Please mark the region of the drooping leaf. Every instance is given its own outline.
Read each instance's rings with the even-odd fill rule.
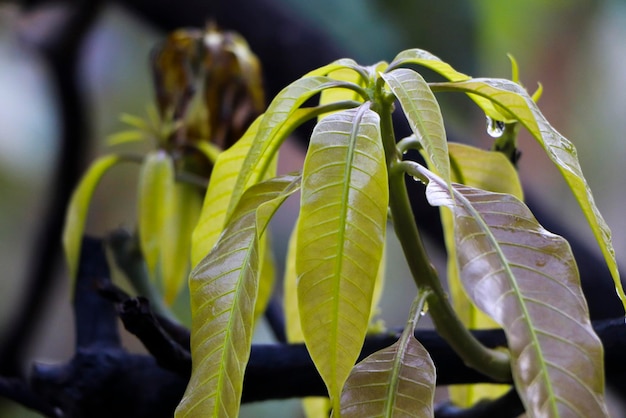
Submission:
[[[296,262],[298,278],[298,301],[302,328],[306,345],[319,372],[326,384],[335,410],[339,410],[339,400],[342,387],[359,354],[367,330],[373,291],[382,255],[387,217],[388,193],[386,166],[380,131],[378,115],[369,109],[369,102],[358,108],[342,111],[323,119],[314,129],[304,166]]]
[[[291,343],[301,343],[305,341],[300,322],[300,314],[298,309],[297,294],[297,277],[295,263],[296,265],[297,235],[297,222],[289,239],[286,261],[285,265],[283,301],[285,316],[285,322],[287,341]],[[306,397],[302,399],[302,405],[306,418],[328,418],[331,407],[328,397]]]
[[[82,240],[90,202],[96,187],[103,176],[111,167],[124,160],[121,156],[115,155],[106,155],[95,161],[89,168],[72,194],[66,214],[62,240],[71,280],[75,280],[77,272]]]
[[[562,237],[552,234],[541,227],[524,204],[513,196],[488,192],[455,183],[452,193],[443,180],[423,167],[415,163],[412,174],[428,178],[427,197],[432,205],[450,207],[454,213],[456,245],[461,277],[467,293],[475,304],[497,322],[505,331],[512,359],[512,370],[517,389],[530,417],[556,417],[561,416],[600,417],[608,416],[604,398],[604,372],[602,343],[592,329],[586,302],[582,292],[575,262],[568,244]]]
[[[452,181],[473,187],[493,192],[510,194],[522,200],[523,193],[517,172],[509,160],[500,152],[483,150],[467,145],[456,143],[448,143],[452,172]],[[498,327],[493,320],[476,308],[466,295],[459,278],[452,213],[445,209],[442,213],[442,221],[446,246],[448,255],[448,283],[455,311],[466,326],[471,329],[485,329]],[[463,407],[468,407],[481,399],[498,397],[509,390],[509,385],[477,384],[475,385],[455,385],[449,387],[450,399],[454,404]]]
[[[398,99],[413,132],[422,145],[425,151],[425,157],[431,170],[448,181],[450,177],[450,168],[447,141],[441,111],[432,91],[422,77],[415,71],[401,68],[381,75],[390,87],[393,93]]]
[[[238,416],[245,367],[249,357],[253,325],[254,308],[257,295],[259,270],[259,257],[258,238],[262,234],[274,213],[285,199],[299,189],[301,177],[286,175],[254,185],[242,197],[218,242],[208,256],[204,258],[192,272],[189,283],[190,287],[192,316],[191,345],[193,364],[192,375],[183,398],[176,411],[176,417],[217,417]]]
[[[172,158],[164,150],[157,150],[149,154],[145,159],[140,173],[139,184],[138,215],[140,247],[150,274],[151,278],[155,280],[161,250],[162,238],[165,232],[165,222],[167,218],[167,208],[174,192],[174,168]]]
[[[543,115],[533,100],[523,88],[517,84],[507,80],[495,79],[474,79],[453,83],[438,83],[432,86],[438,90],[470,92],[487,98],[506,110],[526,128],[542,147],[563,176],[579,204],[603,253],[605,260],[613,278],[616,290],[626,310],[626,295],[622,287],[611,236],[611,232],[595,203],[593,196],[581,169],[575,146],[552,127]]]
[[[355,366],[350,374],[341,397],[341,416],[345,418],[376,417],[412,417],[421,418],[434,416],[433,404],[436,380],[435,367],[429,354],[413,335],[417,321],[424,306],[425,294],[419,294],[413,305],[408,323],[398,341],[390,346],[369,356]]]
[[[255,322],[264,314],[274,289],[276,269],[274,257],[273,255],[269,231],[266,231],[259,240],[259,251],[261,263],[260,266],[258,290],[257,300],[255,306],[254,316]]]
[[[467,75],[457,71],[451,66],[436,56],[427,51],[419,49],[409,49],[399,53],[390,64],[387,71],[390,72],[400,66],[411,64],[419,65],[436,72],[452,82],[462,81],[472,79]],[[486,115],[497,121],[508,122],[511,118],[509,114],[503,109],[496,106],[489,100],[479,95],[469,94],[467,95],[484,111]]]
[[[243,166],[249,168],[240,172],[232,192],[233,196],[230,203],[229,210],[230,212],[245,189],[251,185],[261,180],[261,176],[265,173],[265,169],[274,157],[278,149],[284,140],[297,126],[298,119],[290,118],[308,99],[328,88],[358,86],[323,76],[306,76],[295,81],[284,89],[275,97],[265,113],[261,118],[256,135],[244,160]]]
[[[199,215],[202,203],[202,197],[200,191],[196,186],[181,183],[174,185],[169,198],[165,203],[165,215],[163,232],[160,238],[160,254],[162,278],[163,297],[168,306],[173,303],[186,283],[190,268],[191,236]]]
[[[344,88],[336,88],[332,89],[326,89],[321,92],[319,102],[320,106],[326,105],[332,103],[348,100],[358,101],[362,99],[356,91]],[[347,82],[362,86],[364,83],[363,76],[359,73],[350,68],[340,68],[329,73],[328,75],[330,78]],[[318,116],[318,120],[330,114],[330,113]]]

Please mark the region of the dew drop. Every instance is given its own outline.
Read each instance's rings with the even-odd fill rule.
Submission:
[[[491,137],[496,138],[501,137],[504,132],[505,128],[505,123],[502,121],[495,120],[487,116],[486,119],[487,132]]]

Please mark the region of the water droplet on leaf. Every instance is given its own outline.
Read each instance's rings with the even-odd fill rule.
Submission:
[[[487,132],[491,137],[496,138],[501,137],[504,132],[505,128],[505,122],[492,119],[491,117],[487,116],[486,119]]]

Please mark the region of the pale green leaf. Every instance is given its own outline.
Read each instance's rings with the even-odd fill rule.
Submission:
[[[163,236],[165,232],[165,225],[168,203],[172,197],[174,186],[174,168],[172,159],[164,150],[152,151],[146,158],[141,169],[139,181],[138,202],[139,243],[151,277],[155,281],[160,254]]]
[[[454,183],[452,193],[443,180],[425,168],[415,164],[412,174],[428,178],[427,197],[432,205],[450,207],[454,213],[456,242],[460,273],[465,289],[474,303],[497,322],[505,331],[512,360],[512,370],[517,389],[529,415],[533,417],[557,417],[561,416],[600,417],[608,416],[604,398],[604,372],[602,344],[592,328],[586,303],[581,288],[575,261],[566,240],[543,229],[523,202],[510,195],[488,192]]]
[[[494,192],[511,194],[522,200],[523,193],[517,172],[510,161],[500,152],[483,150],[468,145],[456,143],[448,143],[452,172],[452,181],[473,187]],[[452,214],[446,210],[442,212],[442,221],[446,246],[448,254],[448,284],[455,310],[464,324],[471,329],[485,329],[498,327],[494,321],[475,307],[466,295],[461,283],[458,271]],[[457,385],[449,387],[451,401],[462,407],[469,407],[481,399],[498,397],[509,390],[509,385],[504,385],[482,384],[483,385]]]
[[[470,92],[487,98],[508,111],[525,127],[544,149],[551,160],[556,166],[563,176],[579,204],[603,253],[605,260],[613,278],[616,290],[626,309],[626,295],[622,287],[611,236],[611,232],[595,203],[592,193],[583,174],[574,145],[552,127],[543,115],[533,100],[523,88],[517,84],[507,80],[495,79],[473,79],[455,83],[439,83],[433,86],[440,90]]]
[[[428,85],[418,73],[409,69],[397,69],[388,73],[382,73],[381,75],[399,101],[406,117],[413,132],[424,148],[426,160],[430,169],[449,182],[450,176],[450,167],[447,142],[442,115],[438,103]]]
[[[304,164],[300,219],[298,225],[296,268],[298,279],[298,300],[302,329],[309,352],[322,378],[325,382],[335,409],[339,411],[339,400],[342,387],[359,354],[367,331],[373,292],[383,250],[387,218],[388,190],[385,157],[381,139],[378,115],[369,109],[369,102],[356,109],[346,110],[325,118],[315,127]]]
[[[259,276],[258,294],[254,314],[255,322],[264,314],[274,289],[276,269],[275,262],[273,255],[269,231],[266,232],[259,240],[260,261],[261,260]]]
[[[275,142],[271,152],[273,156],[272,160],[267,160],[267,154],[261,157],[262,162],[252,167],[248,165],[248,153],[252,151],[253,143],[259,144],[270,139],[257,136],[262,120],[267,117],[268,113],[257,118],[244,135],[238,142],[226,151],[220,154],[212,172],[210,181],[199,222],[193,234],[192,245],[192,265],[196,265],[212,248],[223,228],[228,215],[241,195],[241,191],[237,185],[243,176],[251,176],[254,180],[247,183],[243,190],[249,187],[260,178],[270,178],[275,174],[276,151],[284,139],[300,124],[324,112],[327,107],[297,108],[289,114],[288,120],[280,122],[280,129],[272,135]],[[353,103],[338,103],[339,108],[352,107]],[[244,171],[241,167],[248,167]]]
[[[80,258],[81,244],[90,202],[96,187],[104,174],[113,166],[124,159],[117,155],[107,155],[96,160],[89,168],[87,172],[83,177],[74,191],[71,197],[66,214],[63,234],[62,239],[70,277],[73,282],[76,278],[78,263]]]
[[[201,151],[212,164],[215,164],[220,153],[222,152],[220,148],[209,142],[201,140],[192,145]]]
[[[186,285],[190,267],[191,235],[200,213],[202,202],[202,196],[200,190],[195,186],[182,183],[174,185],[169,198],[165,203],[165,214],[163,232],[161,236],[160,253],[162,278],[163,296],[166,303],[171,306],[182,289]]]
[[[254,185],[242,197],[218,242],[208,256],[204,258],[192,272],[189,283],[191,296],[192,326],[191,332],[192,374],[184,396],[176,411],[176,417],[236,417],[239,410],[245,367],[249,357],[254,317],[254,308],[258,290],[259,260],[258,238],[266,228],[272,216],[285,199],[299,189],[301,177],[287,175]]]
[[[311,76],[298,79],[281,91],[273,100],[265,113],[261,117],[257,132],[243,163],[247,170],[241,170],[232,191],[232,196],[229,206],[228,213],[233,209],[245,189],[255,183],[259,182],[283,141],[298,125],[299,119],[292,117],[302,104],[315,95],[328,88],[347,86],[348,87],[354,85],[322,76]]]
[[[434,416],[434,399],[436,380],[435,366],[428,352],[414,337],[414,329],[424,307],[426,294],[418,294],[411,310],[409,321],[400,338],[396,343],[369,356],[355,366],[350,374],[341,397],[341,416],[345,418],[378,417],[412,417],[421,418]]]
[[[436,56],[427,51],[419,49],[408,49],[398,54],[394,59],[387,69],[387,73],[400,66],[411,64],[419,65],[434,71],[449,80],[455,82],[468,80],[472,77],[457,71],[451,66]],[[471,93],[467,95],[492,119],[505,122],[511,119],[506,111],[496,106],[489,100]]]
[[[343,88],[333,88],[324,90],[321,93],[319,102],[320,106],[347,100],[362,101],[360,95],[354,90]],[[364,82],[362,75],[350,68],[340,68],[329,73],[328,75],[330,78],[347,82],[362,86]],[[333,113],[326,113],[318,117],[318,121],[324,117]]]
[[[136,130],[127,130],[108,136],[107,139],[107,143],[109,146],[113,146],[125,143],[132,142],[141,141],[146,138],[146,133],[142,131]]]

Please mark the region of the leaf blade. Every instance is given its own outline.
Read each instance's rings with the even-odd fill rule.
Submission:
[[[447,141],[441,111],[434,95],[421,75],[412,70],[400,68],[387,73],[382,73],[381,77],[385,80],[400,103],[413,132],[424,148],[429,168],[449,182],[450,176],[450,167]]]
[[[66,214],[62,239],[65,254],[68,266],[69,275],[73,282],[76,277],[80,255],[81,244],[90,202],[96,187],[105,173],[113,166],[124,160],[120,155],[106,155],[96,160],[89,168],[72,194]]]
[[[287,175],[252,186],[243,196],[228,225],[214,249],[193,271],[190,278],[190,287],[192,310],[192,333],[191,342],[193,365],[192,375],[184,396],[176,411],[176,417],[201,416],[238,416],[245,366],[249,357],[254,314],[254,308],[258,284],[259,254],[258,237],[262,234],[274,213],[285,199],[299,189],[301,177]]]
[[[602,345],[591,325],[585,300],[581,290],[576,265],[568,245],[564,239],[545,230],[539,225],[525,205],[513,196],[489,192],[456,184],[451,192],[443,180],[420,165],[417,172],[428,178],[427,197],[432,205],[449,207],[454,211],[459,264],[463,283],[473,302],[502,326],[505,331],[512,357],[512,369],[517,388],[530,416],[557,416],[574,412],[582,416],[608,416],[604,398],[604,374]]]
[[[504,108],[526,128],[542,147],[560,172],[574,195],[598,243],[613,279],[617,292],[626,310],[626,294],[623,289],[617,264],[611,236],[611,231],[596,205],[590,188],[582,172],[575,146],[550,125],[526,90],[517,84],[507,80],[495,79],[473,79],[454,83],[437,83],[436,86],[445,90],[469,92],[485,97]]]
[[[374,285],[382,252],[386,223],[388,196],[386,165],[381,141],[378,115],[369,109],[369,103],[358,108],[344,111],[325,117],[316,127],[312,136],[304,166],[296,264],[298,279],[298,302],[305,342],[312,358],[327,386],[334,405],[337,411],[342,386],[359,354],[367,328]]]

